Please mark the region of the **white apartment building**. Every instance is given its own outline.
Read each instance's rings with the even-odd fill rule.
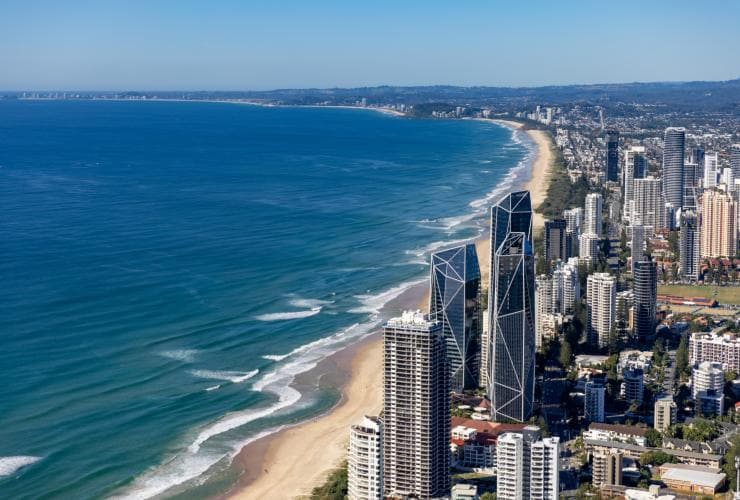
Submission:
[[[585,233],[580,235],[579,240],[579,260],[587,264],[594,264],[598,261],[600,237],[593,233]]]
[[[537,427],[529,426],[520,432],[502,434],[499,438],[497,444],[497,499],[506,500],[538,499],[557,500],[559,493],[558,467],[559,463],[559,438],[550,438],[540,439],[540,433]]]
[[[704,189],[709,189],[717,186],[719,169],[718,154],[716,153],[707,153],[704,157],[704,172],[703,185]]]
[[[634,180],[634,208],[630,220],[631,224],[636,225],[648,226],[652,229],[646,229],[646,235],[652,235],[655,230],[664,227],[665,208],[665,204],[662,192],[662,185],[661,178],[648,177]]]
[[[348,456],[348,496],[350,500],[379,500],[383,498],[382,469],[382,424],[379,418],[365,416],[360,423],[351,426]]]
[[[602,195],[599,193],[590,193],[586,195],[584,211],[584,224],[583,233],[592,233],[598,236],[600,236],[602,232],[602,221],[603,199]]]
[[[740,373],[740,339],[733,334],[719,334],[713,332],[709,333],[696,333],[692,334],[689,340],[689,356],[690,364],[697,365],[706,361],[721,363],[724,370]]]
[[[610,331],[616,319],[616,281],[615,277],[607,273],[593,273],[587,277],[587,311],[588,315],[587,322],[588,340],[591,344],[602,348],[608,346]]]
[[[705,361],[694,367],[692,371],[692,395],[696,400],[700,391],[713,391],[721,394],[724,386],[724,372],[721,363]]]

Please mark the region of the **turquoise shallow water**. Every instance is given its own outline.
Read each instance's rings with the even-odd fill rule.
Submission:
[[[304,394],[289,386],[295,375],[378,327],[381,307],[427,273],[428,252],[480,234],[489,201],[517,180],[530,153],[530,144],[508,130],[485,122],[410,120],[362,110],[252,107],[237,104],[157,102],[0,102],[0,375],[5,383],[0,388],[0,498],[121,496],[139,498],[188,492],[204,481],[215,492],[229,484],[228,462],[243,443],[277,426],[323,412],[337,397],[330,390]]]

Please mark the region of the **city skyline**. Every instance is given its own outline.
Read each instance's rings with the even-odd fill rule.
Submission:
[[[0,90],[262,90],[280,88],[320,88],[386,85],[537,86],[573,84],[663,81],[726,80],[740,77],[740,64],[722,55],[740,42],[734,21],[740,14],[740,5],[726,1],[712,8],[698,9],[690,2],[672,2],[564,5],[541,2],[524,6],[475,2],[462,8],[440,2],[392,4],[384,2],[362,5],[325,1],[308,5],[293,1],[272,5],[223,2],[218,10],[195,2],[160,2],[153,4],[138,1],[101,6],[82,1],[64,3],[7,1],[0,22],[0,63],[5,70],[0,78]],[[670,43],[676,30],[694,33],[691,45]],[[624,36],[625,25],[640,36]],[[686,60],[702,60],[702,65],[685,64]]]

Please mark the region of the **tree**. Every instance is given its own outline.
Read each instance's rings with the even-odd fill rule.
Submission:
[[[668,240],[669,250],[674,254],[674,260],[678,260],[680,256],[679,235],[679,230],[671,230],[668,235]]]
[[[645,432],[645,437],[646,443],[648,447],[653,447],[657,448],[662,446],[662,434],[654,428],[650,428]]]
[[[482,500],[496,500],[496,493],[488,492],[486,492],[479,496],[479,499]]]
[[[690,374],[689,362],[688,349],[688,344],[687,335],[683,334],[679,343],[676,354],[676,371],[679,377],[688,377]]]
[[[736,435],[731,440],[730,447],[724,457],[724,462],[723,469],[730,481],[730,490],[735,491],[737,487],[736,480],[735,459],[740,456],[740,435]]]
[[[567,369],[571,365],[572,353],[572,349],[569,342],[565,339],[560,346],[559,361],[562,367]]]
[[[347,494],[348,488],[348,467],[345,461],[341,467],[333,471],[326,480],[324,484],[313,489],[310,498],[313,500],[344,500]]]
[[[652,451],[641,454],[639,461],[641,465],[653,465],[658,466],[662,465],[666,463],[677,463],[678,459],[673,455],[657,450],[659,451]]]
[[[619,337],[617,333],[617,325],[613,324],[610,330],[609,334],[608,351],[609,355],[618,354],[621,350],[621,343]]]
[[[705,419],[695,419],[689,426],[683,425],[683,431],[684,439],[692,441],[700,441],[698,442],[710,441],[718,437],[721,433],[721,428],[717,422]]]

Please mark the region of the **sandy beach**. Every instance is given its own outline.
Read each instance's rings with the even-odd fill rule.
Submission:
[[[339,466],[346,457],[349,427],[364,415],[378,415],[382,406],[382,340],[378,334],[359,344],[346,349],[329,360],[348,380],[342,386],[342,397],[339,403],[329,412],[312,420],[281,431],[251,443],[244,448],[237,458],[237,463],[245,471],[234,491],[227,497],[242,500],[299,498],[310,494],[313,488],[322,484],[331,470]],[[544,199],[548,182],[549,167],[552,160],[551,142],[546,132],[528,129],[527,133],[536,144],[538,149],[529,178],[522,187],[531,191],[533,207],[538,207]],[[489,240],[488,235],[475,242],[479,257],[483,284],[487,286],[489,270]],[[410,303],[418,303],[421,309],[427,309],[429,293],[420,288]],[[540,231],[544,221],[540,214],[535,214],[534,231]],[[521,128],[521,123],[492,120],[508,127]]]

